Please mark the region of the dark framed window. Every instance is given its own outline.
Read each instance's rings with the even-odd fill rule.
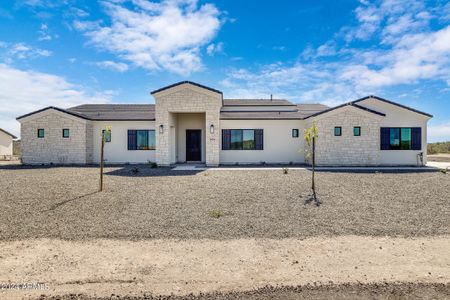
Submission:
[[[70,136],[70,130],[68,129],[63,129],[62,132],[62,137],[65,138],[69,138]]]
[[[111,134],[112,136],[111,130],[102,130],[102,135],[104,136],[105,142],[111,142]]]
[[[337,136],[341,136],[342,134],[342,127],[334,127],[334,135]]]
[[[382,127],[380,130],[380,142],[381,150],[421,150],[422,146],[421,135],[421,127],[412,127],[414,128],[404,127],[392,128]]]
[[[298,138],[299,136],[299,129],[292,129],[292,137],[294,138]]]
[[[156,150],[155,130],[128,130],[128,150]]]
[[[222,132],[222,150],[263,150],[263,129],[223,129]]]
[[[37,132],[37,137],[40,138],[44,138],[45,136],[45,130],[43,129],[38,129]]]
[[[355,136],[361,136],[361,127],[357,126],[353,128],[354,137]]]

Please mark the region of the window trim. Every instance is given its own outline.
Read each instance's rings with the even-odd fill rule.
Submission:
[[[37,138],[45,138],[45,129],[43,128],[38,128],[37,131]],[[42,137],[40,134],[41,130],[42,132]]]
[[[63,128],[62,131],[62,138],[70,138],[70,129],[66,128]],[[67,135],[66,137],[65,134],[66,130],[68,134]]]
[[[222,141],[221,150],[226,151],[263,151],[264,149],[264,129],[262,128],[230,128],[226,129],[222,129],[221,134],[222,134],[221,141]],[[237,130],[241,131],[242,147],[241,149],[231,149],[231,131],[233,131],[233,130]],[[245,130],[249,130],[253,131],[254,143],[254,148],[252,149],[243,149],[243,135]],[[229,149],[225,149],[223,144],[224,138],[224,133],[226,130],[230,130],[230,147]],[[256,132],[261,130],[261,145],[260,150],[258,147],[257,140],[257,136]]]
[[[338,137],[342,136],[342,127],[340,126],[335,126],[334,129],[334,136],[338,136]],[[336,129],[338,129],[339,127],[339,134],[336,134]]]
[[[354,126],[353,129],[353,135],[357,137],[361,136],[361,126]],[[358,129],[358,134],[356,134],[355,129]]]
[[[292,130],[292,138],[299,138],[299,129],[297,128],[293,129]]]
[[[127,150],[130,151],[155,151],[156,149],[156,130],[154,129],[127,129]],[[139,131],[148,131],[149,133],[152,131],[154,132],[155,144],[154,148],[152,149],[139,149],[137,144],[138,134]],[[129,132],[131,131],[135,131],[136,135],[135,136],[135,143],[136,149],[130,149],[129,146]]]
[[[413,138],[414,140],[413,133],[413,128],[416,128],[414,127],[383,127],[389,129],[388,136],[389,138],[388,149],[380,149],[383,151],[418,151],[415,149],[413,149]],[[402,149],[402,129],[409,129],[410,131],[409,149]],[[399,133],[399,146],[394,148],[391,147],[390,138],[392,129],[398,129]]]

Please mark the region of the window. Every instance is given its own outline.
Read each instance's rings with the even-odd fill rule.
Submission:
[[[299,129],[292,129],[292,137],[294,138],[298,138],[299,136]]]
[[[44,138],[45,134],[45,133],[44,129],[38,129],[37,133],[37,137],[40,138]]]
[[[128,130],[128,150],[155,150],[156,148],[155,134],[155,130]]]
[[[381,150],[421,150],[422,145],[421,136],[421,127],[416,127],[414,128],[381,128],[380,134],[380,138]]]
[[[357,126],[358,127],[354,127],[353,132],[354,132],[354,136],[361,136],[361,127]]]
[[[263,129],[223,129],[222,132],[222,150],[263,150]]]
[[[102,130],[102,135],[104,135],[105,142],[111,142],[111,130],[105,131],[106,130]]]
[[[341,136],[342,134],[342,128],[340,127],[335,127],[334,130],[334,135],[337,136]]]
[[[63,129],[62,132],[62,137],[65,138],[69,138],[70,134],[70,130],[68,129]]]

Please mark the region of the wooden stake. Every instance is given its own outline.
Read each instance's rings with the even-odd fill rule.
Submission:
[[[103,176],[104,158],[104,154],[105,136],[105,131],[102,131],[102,135],[101,150],[100,168],[100,176],[99,191],[101,192],[103,189]]]

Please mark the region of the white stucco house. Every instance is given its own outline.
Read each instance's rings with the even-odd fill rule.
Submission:
[[[105,145],[105,158],[108,163],[144,163],[151,161],[163,166],[189,162],[204,163],[210,167],[224,164],[294,163],[298,164],[305,163],[303,129],[316,122],[319,130],[316,159],[317,165],[340,166],[420,165],[426,163],[427,135],[427,123],[431,115],[376,96],[368,96],[331,108],[321,104],[297,104],[278,99],[224,99],[222,92],[193,82],[184,81],[151,92],[156,104],[89,104],[68,108],[47,107],[16,118],[21,123],[22,163],[32,164],[53,163],[87,164],[99,163],[102,131],[109,125],[112,129]]]
[[[17,137],[7,131],[0,128],[0,159],[8,158],[12,157],[13,153],[13,140],[17,138]]]

